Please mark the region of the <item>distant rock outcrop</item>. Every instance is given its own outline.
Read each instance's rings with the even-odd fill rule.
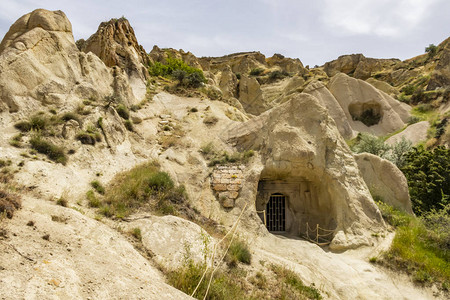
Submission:
[[[12,112],[21,110],[30,112],[35,111],[43,104],[52,104],[58,107],[69,107],[75,105],[78,98],[99,98],[111,94],[112,75],[109,70],[98,57],[92,54],[79,53],[73,38],[71,25],[65,14],[61,11],[50,11],[42,9],[38,9],[23,16],[13,24],[0,45],[0,109],[7,109]]]
[[[107,22],[102,22],[99,26],[97,31],[86,41],[81,50],[86,53],[92,52],[96,55],[109,67],[118,67],[122,69],[128,77],[129,84],[131,88],[132,94],[136,99],[131,102],[137,102],[144,98],[146,91],[146,80],[148,77],[148,72],[146,67],[149,63],[149,59],[143,47],[138,44],[134,31],[127,19],[123,18],[117,19],[112,19]]]
[[[367,153],[355,154],[355,159],[363,177],[369,189],[374,197],[377,196],[384,202],[408,213],[412,214],[412,206],[409,194],[407,181],[404,175],[394,164],[389,161],[372,154]]]
[[[439,60],[432,74],[426,90],[433,90],[439,88],[444,88],[450,86],[450,38],[448,38],[438,46],[442,49],[440,55]]]
[[[361,54],[353,54],[349,55],[344,55],[335,60],[325,63],[324,68],[325,71],[330,78],[336,75],[339,71],[348,75],[352,75],[356,78],[365,80],[370,77],[374,73],[381,70],[386,67],[394,65],[401,61],[397,59],[381,59],[367,58]]]

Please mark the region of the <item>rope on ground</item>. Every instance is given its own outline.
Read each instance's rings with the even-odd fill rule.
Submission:
[[[219,262],[218,266],[214,269],[211,275],[207,290],[205,294],[204,299],[206,299],[214,273],[220,265],[228,251],[234,238],[235,232],[237,228],[237,226],[242,216],[246,209],[248,204],[246,203],[241,213],[238,218],[235,222],[232,227],[222,239],[216,243],[215,243],[212,257],[211,262],[211,268],[213,267],[217,249],[217,246],[221,243],[227,238],[229,234],[233,232],[232,237],[232,238],[225,253],[219,261]],[[197,291],[202,282],[206,275],[206,274],[210,267],[207,265],[205,269],[199,282],[191,295],[191,297],[193,297]]]
[[[323,238],[329,236],[335,232],[335,230],[330,230],[322,228],[317,224],[316,223],[316,228],[313,229],[310,227],[308,222],[306,222],[306,239],[320,246],[326,245],[330,243],[326,238]],[[310,231],[316,235],[315,240],[310,238],[310,234],[309,236]],[[320,235],[319,230],[326,232],[326,233],[321,234]],[[319,242],[319,239],[324,240],[327,242]]]

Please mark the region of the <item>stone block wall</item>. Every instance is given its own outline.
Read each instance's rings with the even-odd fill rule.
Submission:
[[[239,198],[239,193],[241,189],[244,176],[243,175],[244,165],[219,165],[215,167],[211,176],[211,187],[214,193],[221,204],[225,208],[233,208],[235,203],[235,199]]]

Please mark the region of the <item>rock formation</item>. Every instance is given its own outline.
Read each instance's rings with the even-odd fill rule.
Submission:
[[[417,123],[416,123],[409,126],[404,130],[392,136],[386,140],[386,143],[392,145],[399,142],[404,138],[412,143],[413,146],[415,146],[421,142],[427,141],[427,133],[430,126],[429,121],[422,121]]]
[[[345,114],[352,129],[358,132],[368,132],[375,135],[385,135],[395,131],[404,127],[409,118],[409,111],[411,107],[392,98],[388,95],[369,84],[361,80],[349,77],[341,72],[332,78],[328,86],[329,89],[339,103]]]
[[[439,60],[433,72],[432,73],[431,78],[427,86],[427,90],[434,90],[438,88],[444,88],[450,86],[450,38],[448,38],[437,47],[441,48],[441,52],[439,56]]]
[[[345,114],[344,111],[337,100],[325,86],[325,85],[318,81],[313,81],[304,89],[304,93],[307,93],[317,98],[321,103],[324,106],[328,109],[329,114],[334,120],[341,135],[346,139],[350,139],[354,136],[353,131]]]
[[[335,122],[329,117],[327,109],[314,97],[305,93],[292,95],[290,100],[242,124],[237,125],[231,129],[227,136],[229,141],[235,143],[238,148],[257,150],[261,155],[259,182],[245,182],[243,189],[255,192],[261,184],[272,185],[279,183],[291,184],[293,189],[300,189],[300,198],[293,197],[287,208],[292,214],[286,230],[292,234],[304,234],[306,223],[313,225],[319,224],[322,228],[336,230],[330,247],[337,250],[355,247],[369,243],[370,230],[379,231],[383,226],[381,215],[359,173],[357,165],[350,150],[336,128]],[[260,210],[269,199],[257,198],[256,209]],[[257,195],[250,194],[252,199]]]
[[[372,195],[380,200],[405,212],[412,214],[412,210],[407,181],[403,173],[392,163],[375,155],[367,153],[360,154],[356,154],[355,159],[363,177]]]
[[[58,107],[74,107],[78,98],[101,98],[111,93],[112,76],[109,70],[98,57],[92,54],[80,53],[74,43],[71,24],[63,12],[59,11],[51,12],[42,9],[38,9],[20,18],[13,24],[0,45],[0,106],[12,112],[22,111],[27,112],[36,111],[40,105],[52,104]]]
[[[143,47],[138,44],[134,31],[127,19],[123,18],[117,19],[112,19],[107,22],[102,22],[99,26],[97,32],[92,35],[85,43],[81,50],[87,53],[91,52],[98,56],[108,67],[116,66],[123,70],[128,77],[129,84],[131,88],[132,94],[135,98],[134,102],[139,102],[144,98],[146,91],[146,81],[148,74],[146,67],[149,63],[149,59]],[[125,78],[116,78],[116,81],[123,82]],[[125,97],[128,98],[130,94]]]
[[[329,77],[333,77],[335,75],[340,72],[344,73],[348,75],[352,75],[356,78],[364,80],[370,77],[375,73],[382,70],[384,68],[394,65],[401,61],[397,59],[379,59],[367,58],[361,54],[352,54],[350,55],[345,55],[341,56],[337,59],[330,62],[325,63],[324,68],[325,71]]]

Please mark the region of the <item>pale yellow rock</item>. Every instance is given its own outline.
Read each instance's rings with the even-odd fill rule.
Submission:
[[[228,141],[235,143],[239,149],[252,149],[260,152],[262,156],[259,164],[256,162],[247,172],[260,170],[254,177],[259,178],[291,180],[300,179],[315,187],[313,190],[312,201],[319,201],[314,205],[316,220],[322,228],[335,229],[335,234],[330,247],[335,250],[352,248],[370,244],[370,231],[383,229],[384,225],[381,215],[369,192],[351,152],[338,131],[326,108],[320,104],[318,99],[308,94],[293,94],[290,100],[242,124],[234,125],[227,134]],[[241,198],[254,199],[258,184],[258,179],[251,181],[247,180],[243,185]],[[293,227],[293,233],[298,231]]]
[[[404,138],[412,143],[413,147],[421,142],[428,140],[427,139],[427,133],[430,126],[428,121],[422,121],[411,125],[401,132],[389,138],[385,141],[388,144],[393,145],[399,142]]]
[[[355,154],[355,159],[366,183],[373,196],[378,196],[380,200],[405,212],[412,214],[412,210],[407,181],[403,173],[391,162],[372,154],[366,153],[362,153],[360,154]]]
[[[53,104],[59,107],[68,107],[75,106],[78,97],[90,97],[99,99],[111,93],[112,74],[96,55],[80,53],[74,43],[70,23],[62,11],[53,12],[40,9],[26,15],[19,19],[10,29],[3,40],[0,47],[0,67],[2,71],[0,75],[0,100],[12,113],[21,110],[26,114],[40,109],[41,105]]]
[[[328,88],[339,103],[343,110],[352,129],[358,132],[367,132],[379,136],[388,134],[404,127],[410,116],[409,112],[411,108],[407,105],[398,101],[364,81],[350,77],[340,72],[332,78],[328,86]],[[357,119],[363,118],[364,114],[370,111],[380,117],[378,123],[372,125],[370,124],[367,125]]]
[[[346,139],[350,139],[354,136],[353,131],[343,110],[339,103],[331,93],[325,86],[324,84],[318,81],[313,81],[305,88],[303,92],[311,95],[317,98],[321,103],[324,106],[328,109],[329,114],[334,120],[338,129],[342,136]]]

